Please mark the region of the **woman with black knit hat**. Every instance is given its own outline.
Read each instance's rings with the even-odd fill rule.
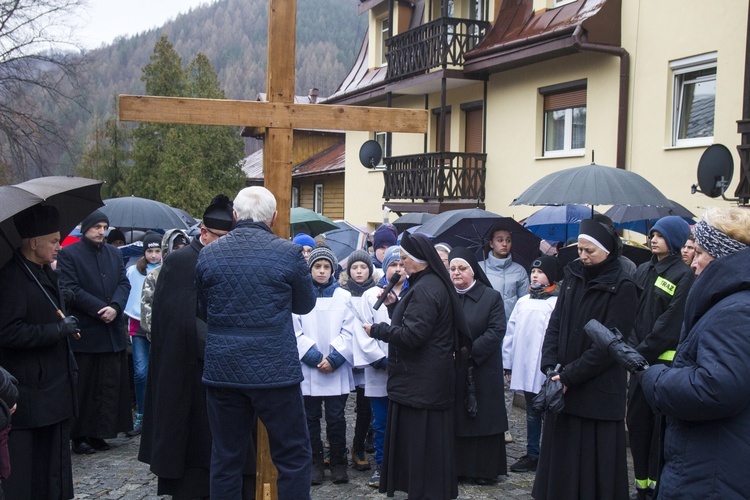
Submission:
[[[617,328],[623,333],[632,331],[637,305],[637,287],[620,265],[621,241],[610,227],[590,219],[581,221],[578,243],[579,258],[566,266],[562,288],[545,335],[540,366],[544,373],[560,365],[558,378],[563,382],[565,406],[561,413],[547,415],[544,422],[540,457],[532,496],[536,499],[570,498],[585,499],[627,499],[629,492],[624,421],[626,394],[626,372],[605,352],[592,343],[582,329],[589,320],[596,319],[609,328]]]
[[[504,433],[508,430],[507,414],[504,403],[503,379],[502,343],[506,328],[504,302],[501,293],[495,290],[479,265],[473,252],[461,246],[451,249],[449,256],[449,270],[451,278],[460,299],[472,339],[471,349],[462,349],[456,391],[456,459],[458,476],[482,485],[496,484],[498,475],[507,475],[507,463]],[[475,408],[469,404],[472,390],[476,401]],[[468,387],[467,380],[472,384],[473,388]]]
[[[127,269],[126,274],[131,285],[130,291],[124,312],[127,317],[127,327],[132,346],[133,358],[133,377],[137,412],[132,431],[126,433],[130,438],[141,434],[142,428],[142,419],[144,408],[145,389],[148,369],[150,341],[140,327],[141,311],[141,301],[144,283],[148,274],[162,265],[162,250],[161,245],[162,235],[154,231],[148,231],[145,235],[142,242],[142,255],[136,264]]]
[[[388,394],[390,401],[379,490],[392,496],[396,490],[408,492],[409,498],[432,499],[456,498],[458,494],[455,460],[454,431],[455,420],[454,411],[456,372],[454,354],[464,345],[471,345],[462,307],[446,269],[428,237],[422,234],[404,235],[401,244],[401,258],[410,283],[409,291],[397,301],[390,293],[385,301],[391,315],[391,324],[383,323],[362,325],[370,336],[388,343]]]

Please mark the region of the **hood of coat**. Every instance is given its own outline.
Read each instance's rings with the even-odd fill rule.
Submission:
[[[750,260],[750,248],[746,248],[740,251],[712,261],[701,273],[696,279],[688,295],[685,308],[685,330],[689,331],[698,320],[712,307],[723,299],[738,292],[750,290],[750,268],[747,264]]]
[[[174,243],[177,238],[181,236],[186,241],[186,245],[190,243],[190,239],[185,231],[180,229],[171,229],[166,231],[162,239],[161,245],[162,253],[162,259],[171,253],[174,249]]]

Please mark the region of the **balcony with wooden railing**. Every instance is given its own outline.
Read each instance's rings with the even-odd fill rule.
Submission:
[[[431,204],[434,208],[426,211],[442,212],[440,205],[461,203],[472,206],[484,205],[486,169],[486,154],[478,153],[438,152],[385,158],[384,184],[384,192],[383,196],[385,200],[420,200]]]
[[[490,26],[490,22],[467,19],[443,17],[392,37],[386,41],[387,80],[394,80],[426,72],[436,68],[462,68],[464,63],[464,54],[474,48],[485,35]]]

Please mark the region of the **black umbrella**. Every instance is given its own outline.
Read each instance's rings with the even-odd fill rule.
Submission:
[[[0,267],[6,263],[12,257],[13,251],[21,242],[12,220],[13,216],[31,206],[41,203],[56,207],[60,215],[60,232],[63,237],[67,234],[90,213],[102,206],[100,191],[102,181],[77,177],[52,176],[33,179],[16,185],[0,186],[0,198],[3,202],[0,206],[0,228],[11,244],[0,244]]]
[[[356,226],[345,221],[336,221],[335,224],[339,225],[339,229],[331,230],[324,233],[326,245],[334,252],[339,262],[343,266],[342,262],[354,251],[360,249],[366,250],[368,233],[364,231]]]
[[[663,217],[670,216],[678,216],[684,218],[690,225],[695,224],[694,215],[687,209],[681,205],[671,200],[669,200],[672,205],[663,207],[651,206],[615,205],[604,213],[615,223],[616,227],[636,231],[643,234],[647,234],[650,229],[657,220]]]
[[[103,181],[73,177],[52,176],[33,179],[19,184],[0,187],[0,197],[3,201],[0,211],[0,235],[6,244],[0,244],[0,268],[13,257],[15,249],[20,245],[20,238],[13,222],[13,216],[29,207],[39,204],[53,206],[58,210],[60,217],[60,235],[67,235],[79,222],[96,209],[102,206],[100,191]],[[38,285],[60,317],[64,319],[64,315],[20,257],[18,257],[30,278]],[[80,336],[76,333],[75,338]]]
[[[503,216],[479,209],[464,209],[448,211],[437,215],[418,228],[415,232],[426,234],[433,238],[434,243],[444,242],[452,246],[462,246],[474,251],[478,260],[484,260],[487,255],[489,238],[494,230],[501,229],[509,231],[512,236],[512,247],[511,254],[514,261],[528,268],[539,253],[540,238],[532,233],[512,218]]]
[[[407,213],[396,219],[393,224],[400,234],[407,229],[412,227],[421,225],[425,223],[435,216],[435,214],[431,214],[424,212],[415,212],[411,213]]]
[[[194,226],[199,223],[195,218],[186,211],[182,209],[174,207],[171,207],[173,211],[175,211],[185,223],[189,228]]]
[[[109,219],[109,225],[124,230],[142,230],[157,229],[166,230],[175,228],[185,230],[190,227],[172,207],[163,203],[153,200],[130,196],[131,197],[113,198],[104,200],[105,206],[100,209]]]
[[[643,177],[631,171],[593,164],[561,170],[545,176],[533,184],[511,203],[511,205],[591,205],[593,210],[593,205],[626,205],[671,206],[672,204],[659,190]]]

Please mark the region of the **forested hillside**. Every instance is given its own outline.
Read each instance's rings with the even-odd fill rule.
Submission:
[[[185,63],[200,52],[207,56],[218,74],[220,84],[228,99],[254,99],[257,93],[265,91],[267,40],[267,0],[220,0],[178,16],[163,26],[131,37],[118,39],[111,45],[92,50],[83,55],[87,62],[85,78],[87,95],[83,108],[68,109],[59,119],[75,138],[70,152],[60,152],[59,158],[50,158],[60,173],[70,173],[96,125],[113,116],[116,94],[144,94],[141,69],[146,65],[160,36],[165,34]],[[318,87],[321,96],[330,95],[337,87],[353,63],[366,30],[366,16],[357,15],[358,0],[298,0],[296,54],[296,94],[306,95],[310,88]]]

